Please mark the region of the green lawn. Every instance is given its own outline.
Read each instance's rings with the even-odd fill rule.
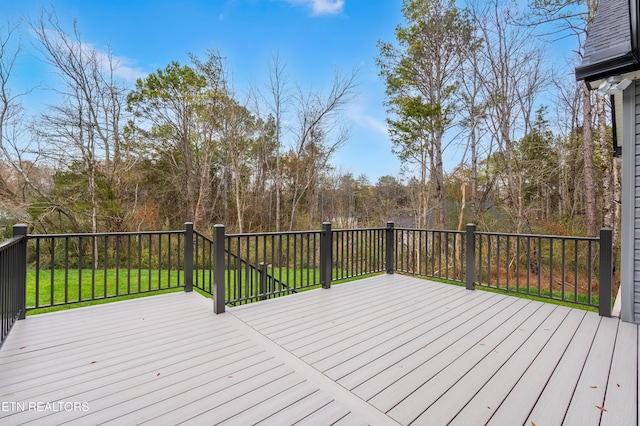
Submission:
[[[54,270],[52,275],[51,270],[41,270],[38,275],[35,269],[27,269],[27,284],[26,303],[28,308],[47,307],[54,305],[64,305],[79,302],[86,302],[82,305],[94,300],[111,300],[116,297],[147,294],[155,294],[159,291],[176,290],[184,283],[184,276],[181,271],[153,270],[142,270],[138,276],[138,270],[127,271],[111,269],[94,271],[86,269],[80,271],[76,269],[64,270]]]
[[[524,298],[573,308],[577,308],[590,311],[598,312],[598,307],[589,305],[587,294],[578,294],[577,302],[573,302],[573,293],[565,292],[565,300],[562,300],[562,292],[554,289],[552,297],[548,290],[541,290],[539,296],[537,289],[532,287],[528,292],[525,286],[518,288],[514,285],[509,285],[509,289],[504,285],[499,288],[491,286],[481,285],[476,284],[475,288],[479,290],[505,294],[516,297]],[[464,282],[426,277],[418,277],[423,279],[460,286],[466,286]],[[597,293],[593,293],[591,298],[592,304],[597,305],[599,301],[599,297]]]
[[[183,291],[184,281],[184,272],[175,270],[114,270],[53,270],[43,270],[37,275],[35,269],[27,269],[27,305],[30,314],[39,313],[75,307],[158,294],[166,292]],[[320,275],[318,269],[304,269],[270,268],[267,273],[277,281],[268,280],[266,292],[281,295],[304,291],[319,287]],[[227,300],[255,301],[259,299],[259,274],[255,271],[244,270],[227,270],[225,294]],[[563,301],[561,292],[556,290],[551,295],[548,290],[542,290],[539,296],[536,288],[529,291],[524,288],[517,289],[511,285],[509,289],[481,286],[477,289],[507,293],[514,296],[592,310],[598,309],[589,305],[586,294],[579,294],[577,304],[569,300]],[[213,275],[207,270],[196,270],[194,274],[193,284],[195,290],[210,298],[213,290]],[[459,282],[426,277],[421,278],[457,285],[465,285]],[[368,275],[365,275],[333,282],[342,283],[362,278]],[[597,306],[598,294],[592,294],[591,303]],[[564,297],[573,299],[573,294],[566,293]],[[334,280],[339,272],[334,269]]]
[[[152,291],[147,292],[114,297],[111,297],[72,303],[39,308],[32,308],[27,311],[27,315],[33,315],[64,310],[113,302],[143,297],[175,292],[184,291],[183,287],[174,287],[174,288]]]
[[[40,312],[59,309],[66,305],[83,306],[95,300],[99,301],[122,300],[123,296],[131,297],[181,289],[184,285],[184,272],[175,270],[146,270],[109,269],[105,270],[77,269],[43,270],[27,269],[27,297],[26,302],[28,309],[35,309]],[[299,291],[316,286],[319,281],[319,271],[315,269],[291,269],[279,268],[274,271],[270,269],[268,273],[277,280],[267,280],[267,292],[286,291],[287,287],[278,283],[288,283],[289,288]],[[227,270],[225,293],[228,300],[256,298],[259,294],[258,285],[259,281],[257,272],[248,272],[244,269],[239,271]],[[213,274],[206,270],[195,270],[192,284],[204,294],[211,293],[213,289]]]

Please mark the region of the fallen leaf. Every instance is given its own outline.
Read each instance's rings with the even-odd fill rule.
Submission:
[[[531,425],[533,426],[537,426],[532,420]]]
[[[234,376],[231,375],[227,376],[227,378],[234,378],[232,377]]]
[[[22,347],[18,348],[21,350],[26,348],[26,346],[24,346]]]
[[[160,376],[160,373],[157,373],[157,377]]]
[[[92,361],[92,362],[89,363],[91,364],[96,364],[96,361]]]
[[[595,407],[604,412],[608,412],[607,411],[604,407],[600,406],[597,406]]]
[[[422,346],[423,349],[427,347],[429,345],[426,344]]]
[[[598,387],[594,385],[595,386],[590,386],[590,388],[595,389]]]
[[[620,388],[620,384],[617,384],[617,387]]]

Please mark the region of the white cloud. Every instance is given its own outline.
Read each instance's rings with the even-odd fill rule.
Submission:
[[[313,9],[314,15],[322,15],[327,14],[331,15],[340,13],[344,7],[344,0],[313,0]]]
[[[355,104],[348,110],[347,114],[350,119],[357,125],[364,128],[370,129],[377,133],[381,135],[388,136],[388,127],[386,122],[369,114],[365,113],[364,109],[361,105]]]
[[[148,74],[141,69],[130,65],[133,61],[125,57],[115,55],[107,51],[96,48],[93,44],[87,43],[83,43],[82,48],[85,55],[95,55],[97,63],[101,70],[108,73],[111,67],[113,67],[113,75],[126,81],[135,81],[139,78],[145,78]],[[78,47],[78,43],[74,43],[76,48]]]
[[[386,122],[377,118],[370,116],[364,116],[360,117],[362,118],[360,122],[371,128],[381,135],[387,136],[389,135],[388,130],[388,126]]]
[[[144,72],[141,68],[133,67],[126,64],[131,63],[131,61],[127,58],[114,56],[113,59],[114,65],[115,63],[114,75],[126,81],[135,81],[139,78],[143,78],[147,77],[148,73]],[[105,70],[107,69],[106,64],[108,64],[108,55],[106,52],[98,51],[99,54],[104,55],[104,60],[100,62],[102,63]]]
[[[335,15],[340,13],[344,10],[345,0],[285,0],[290,3],[296,5],[304,5],[312,8],[312,16],[331,15]]]
[[[83,42],[81,43],[65,34],[50,30],[45,30],[53,49],[63,53],[68,52],[73,52],[76,54],[81,55],[88,60],[95,58],[96,63],[101,70],[108,73],[112,69],[113,75],[126,81],[135,81],[139,78],[144,78],[148,74],[141,69],[130,65],[133,61],[125,57],[117,56],[108,50],[104,50],[97,48],[94,44]]]

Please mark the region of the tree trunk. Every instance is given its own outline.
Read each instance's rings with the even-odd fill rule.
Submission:
[[[242,196],[241,181],[241,176],[239,164],[237,160],[237,156],[233,155],[232,165],[234,168],[234,193],[236,208],[237,225],[239,233],[243,233],[244,229],[243,217],[244,203],[244,197]]]
[[[613,180],[613,172],[612,149],[608,142],[606,126],[606,114],[605,101],[604,97],[598,95],[597,102],[598,140],[599,138],[600,151],[602,158],[602,200],[603,226],[614,228],[614,203]]]
[[[614,272],[616,268],[618,260],[618,255],[621,244],[621,207],[620,203],[622,192],[619,169],[620,165],[617,159],[611,156],[612,170],[612,175],[614,199],[613,217],[613,242],[613,258]]]
[[[205,213],[205,201],[209,192],[210,168],[211,146],[213,142],[208,140],[203,143],[205,144],[204,151],[204,156],[200,172],[199,187],[197,200],[195,204],[194,221],[193,221],[195,230],[204,221]]]
[[[460,170],[461,186],[461,201],[460,210],[458,218],[458,224],[457,229],[458,231],[462,230],[463,223],[464,217],[464,212],[466,205],[466,181],[464,173],[464,167],[461,163],[459,170]]]
[[[585,83],[581,82],[584,115],[583,122],[583,159],[584,163],[583,168],[584,180],[583,184],[584,192],[585,223],[587,230],[587,235],[593,237],[598,235],[597,207],[596,200],[596,185],[594,169],[594,148],[592,126],[592,109],[590,92]]]
[[[428,222],[427,218],[429,199],[429,190],[427,184],[427,164],[426,153],[423,152],[421,166],[420,192],[419,207],[419,215],[418,228],[428,228]]]
[[[470,135],[471,157],[471,198],[473,206],[472,220],[475,224],[479,223],[482,207],[481,197],[479,196],[478,183],[478,159],[477,148],[476,125],[475,117],[473,123]]]
[[[282,184],[281,186],[282,174],[280,164],[280,157],[279,148],[280,144],[279,139],[279,130],[278,133],[278,146],[276,154],[276,167],[274,183],[275,187],[275,231],[280,233],[281,217],[281,192]]]
[[[443,230],[445,229],[444,196],[444,174],[443,170],[442,147],[441,137],[440,135],[434,148],[435,152],[435,168],[434,172],[435,182],[436,214],[436,225],[438,229]]]
[[[191,221],[195,221],[195,212],[194,193],[193,176],[194,174],[192,158],[191,145],[188,134],[188,129],[184,128],[184,133],[182,136],[182,152],[185,170],[184,169],[185,186],[184,186],[186,201],[187,213],[187,220]]]

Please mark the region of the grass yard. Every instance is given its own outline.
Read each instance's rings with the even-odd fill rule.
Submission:
[[[183,270],[133,269],[101,269],[97,270],[85,269],[81,270],[75,269],[43,270],[27,269],[27,288],[26,303],[30,314],[46,312],[95,303],[156,294],[168,291],[178,291],[183,289],[185,277]],[[284,294],[319,287],[319,269],[300,269],[276,268],[267,270],[271,278],[267,279],[265,292]],[[259,275],[255,270],[227,270],[225,291],[227,301],[256,301],[260,296]],[[193,279],[193,286],[203,294],[210,295],[213,291],[213,271],[202,270],[194,270]]]
[[[82,306],[97,300],[122,300],[122,295],[130,298],[134,295],[138,297],[149,294],[156,294],[160,291],[175,291],[184,285],[184,276],[182,271],[154,270],[118,270],[112,269],[102,270],[78,269],[60,270],[40,270],[38,274],[35,269],[27,269],[27,286],[26,303],[28,309],[39,309],[35,312],[44,312],[39,307],[55,307],[55,310],[72,303],[83,302]]]
[[[41,313],[70,308],[183,290],[184,286],[184,273],[180,270],[137,269],[77,270],[40,270],[39,274],[33,269],[27,269],[27,306],[30,314]],[[269,298],[313,289],[320,287],[320,273],[318,269],[310,268],[272,268],[267,269],[268,277],[264,283],[264,293],[260,288],[260,275],[255,269],[226,270],[225,291],[226,302],[232,305],[253,302],[263,298],[261,294],[267,294]],[[589,294],[565,292],[563,301],[562,291],[555,289],[552,294],[548,289],[543,289],[509,286],[494,287],[477,285],[476,289],[505,293],[515,296],[597,311],[598,295],[593,293],[589,302]],[[213,289],[213,271],[200,269],[194,271],[193,284],[195,290],[208,297],[212,297]],[[443,279],[420,277],[425,279],[457,285],[465,285],[462,283]],[[333,281],[341,283],[361,278],[366,275]],[[334,270],[334,280],[342,271]]]

